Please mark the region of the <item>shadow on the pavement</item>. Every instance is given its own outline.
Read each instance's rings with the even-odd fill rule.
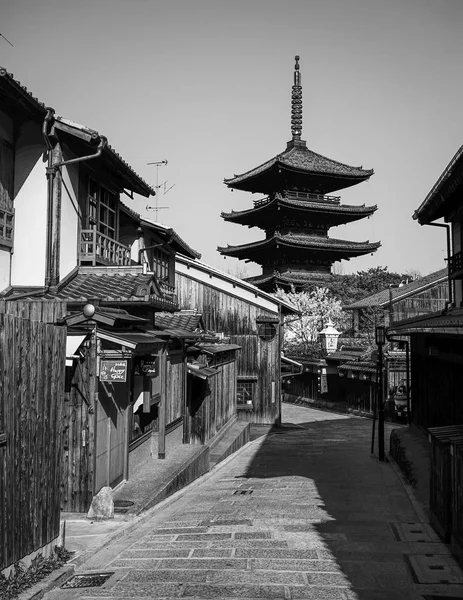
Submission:
[[[275,480],[274,498],[282,498],[281,506],[269,508],[269,513],[277,514],[280,519],[291,519],[280,525],[296,548],[316,547],[318,559],[336,561],[338,568],[324,573],[305,573],[310,583],[326,586],[344,586],[356,594],[351,596],[360,600],[416,598],[410,573],[390,523],[397,521],[414,521],[414,514],[409,498],[391,466],[377,461],[376,457],[371,455],[371,442],[372,420],[331,415],[324,420],[322,414],[316,421],[285,423],[280,427],[271,428],[244,474],[245,479]],[[265,514],[265,502],[272,503],[272,486],[267,484],[269,492],[262,506]],[[287,497],[280,489],[287,481],[288,485]],[[386,445],[390,428],[386,428]]]

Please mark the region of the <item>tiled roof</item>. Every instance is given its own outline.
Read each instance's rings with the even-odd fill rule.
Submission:
[[[340,370],[349,370],[353,371],[362,372],[376,373],[376,363],[369,361],[349,361],[342,364],[337,368]]]
[[[225,220],[232,221],[245,221],[247,217],[251,217],[269,210],[285,207],[292,209],[301,210],[305,212],[319,214],[325,216],[335,215],[339,217],[336,222],[342,223],[366,217],[372,214],[377,210],[377,206],[361,206],[316,202],[308,200],[298,200],[290,198],[286,198],[277,193],[276,197],[269,201],[253,208],[241,211],[232,211],[229,213],[222,212],[221,215]]]
[[[413,218],[418,220],[418,222],[422,224],[431,222],[443,216],[443,207],[449,195],[454,192],[455,185],[446,186],[447,182],[451,181],[453,175],[457,172],[456,185],[461,185],[461,176],[457,174],[461,173],[461,165],[463,161],[463,145],[455,154],[428,194],[425,199],[414,213]]]
[[[194,332],[200,329],[204,329],[202,323],[202,314],[194,313],[187,311],[179,311],[181,312],[169,313],[160,312],[155,314],[154,326],[163,329],[182,329]]]
[[[392,302],[393,304],[424,289],[431,287],[447,280],[448,272],[447,268],[445,268],[415,280],[398,288],[386,288],[381,291],[366,297],[354,303],[343,307],[346,310],[353,310],[358,308],[377,307],[384,307],[390,304],[390,294],[392,294]]]
[[[5,78],[14,89],[23,97],[36,109],[41,112],[45,115],[46,111],[46,107],[44,103],[40,101],[24,86],[17,80],[15,79],[13,74],[8,72],[4,67],[0,67],[0,77]]]
[[[270,275],[264,275],[264,274],[246,278],[246,281],[255,285],[260,285],[272,282],[276,285],[300,285],[308,283],[318,283],[322,284],[333,277],[330,272],[325,274],[314,272],[303,272],[299,271],[297,272],[287,271],[283,273],[274,273]]]
[[[441,312],[422,315],[394,323],[388,330],[388,334],[395,335],[409,335],[415,333],[449,334],[463,336],[463,309],[457,309],[447,312]]]
[[[103,154],[109,154],[112,159],[114,159],[119,166],[133,177],[141,187],[135,191],[147,196],[156,194],[155,190],[137,174],[115,149],[108,143],[105,146],[103,150]],[[72,128],[85,133],[94,137],[104,137],[94,130],[59,116],[55,117],[55,125],[59,128],[60,123],[72,129]],[[65,130],[69,133],[69,129]]]
[[[373,252],[381,245],[380,242],[371,243],[367,242],[355,242],[320,236],[297,234],[282,235],[276,232],[272,237],[259,241],[237,246],[217,247],[218,251],[222,254],[230,256],[237,256],[248,250],[263,250],[271,247],[277,244],[295,247],[303,247],[307,249],[323,249],[334,253],[341,252],[353,255]]]
[[[355,167],[333,160],[314,152],[306,147],[305,143],[294,143],[290,142],[286,150],[257,167],[246,172],[224,180],[225,185],[233,187],[248,179],[252,178],[269,170],[276,165],[282,165],[306,173],[354,179],[359,182],[369,178],[373,174],[374,170],[365,170],[361,167]]]
[[[327,355],[326,360],[340,361],[341,362],[356,359],[354,360],[358,360],[366,353],[366,349],[361,347],[347,346],[343,346],[339,349],[334,352]]]

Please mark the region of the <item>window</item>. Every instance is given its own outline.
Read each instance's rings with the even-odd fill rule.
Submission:
[[[154,248],[152,252],[152,268],[153,272],[157,277],[160,281],[169,282],[169,254],[161,248]]]
[[[117,207],[118,197],[93,180],[89,180],[89,187],[87,209],[87,227],[90,228],[96,227],[98,232],[112,239],[116,239],[117,235]]]
[[[4,246],[12,247],[13,243],[14,214],[13,203],[14,156],[13,147],[5,141],[0,139],[0,244]]]
[[[258,328],[258,332],[259,338],[265,341],[269,341],[273,340],[276,335],[277,329],[273,323],[261,323]]]
[[[255,379],[243,379],[239,378],[237,382],[237,408],[242,409],[252,410],[254,406],[254,401],[256,381]]]

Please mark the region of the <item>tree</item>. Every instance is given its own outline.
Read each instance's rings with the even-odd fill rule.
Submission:
[[[321,355],[321,350],[318,340],[318,335],[329,320],[341,331],[346,327],[346,316],[342,309],[341,302],[333,297],[327,288],[318,287],[311,291],[301,292],[295,292],[293,287],[290,293],[278,288],[275,296],[291,304],[301,312],[298,317],[290,316],[285,319],[284,342],[284,350],[288,353],[300,355]]]

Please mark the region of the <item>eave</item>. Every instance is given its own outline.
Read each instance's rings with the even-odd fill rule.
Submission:
[[[335,205],[328,203],[288,199],[277,196],[273,199],[256,207],[241,211],[232,211],[229,213],[222,212],[221,217],[226,221],[248,226],[252,227],[256,226],[265,229],[265,219],[272,219],[273,222],[277,216],[280,222],[282,215],[285,212],[292,215],[302,214],[306,217],[311,217],[318,222],[325,223],[328,227],[351,222],[370,216],[377,210],[377,206],[366,206],[342,205],[344,204]]]
[[[122,187],[143,196],[148,197],[156,194],[155,190],[136,173],[120,155],[109,144],[105,144],[102,154],[100,159],[105,165],[109,172],[114,173],[115,179],[119,180]],[[60,133],[70,136],[70,138],[80,142],[80,148],[83,144],[88,147],[88,155],[96,151],[96,147],[104,136],[103,136],[96,131],[68,120],[61,117],[56,117],[52,129],[52,134],[59,137]]]
[[[320,236],[296,236],[275,234],[273,237],[251,243],[236,246],[218,247],[217,249],[221,255],[239,258],[247,258],[251,260],[264,253],[274,252],[276,249],[279,253],[282,248],[310,254],[318,253],[328,257],[330,260],[347,259],[351,257],[363,255],[376,251],[380,246],[380,242],[371,243],[367,242],[353,242]]]
[[[15,80],[13,74],[8,72],[4,67],[0,67],[0,90],[4,90],[4,93],[22,108],[27,113],[37,120],[42,121],[47,112],[47,107],[27,90],[28,89],[17,80]]]
[[[444,217],[449,208],[449,200],[451,203],[454,192],[463,185],[463,145],[455,154],[430,191],[427,195],[425,199],[414,213],[413,218],[423,225]],[[457,203],[462,201],[456,198]]]
[[[375,172],[371,170],[365,170],[361,167],[353,167],[328,158],[309,150],[303,141],[291,141],[284,152],[263,163],[257,167],[239,175],[224,180],[225,184],[230,188],[267,194],[288,188],[288,180],[294,180],[298,185],[298,189],[309,189],[318,190],[322,193],[328,193],[355,185],[369,178]]]

